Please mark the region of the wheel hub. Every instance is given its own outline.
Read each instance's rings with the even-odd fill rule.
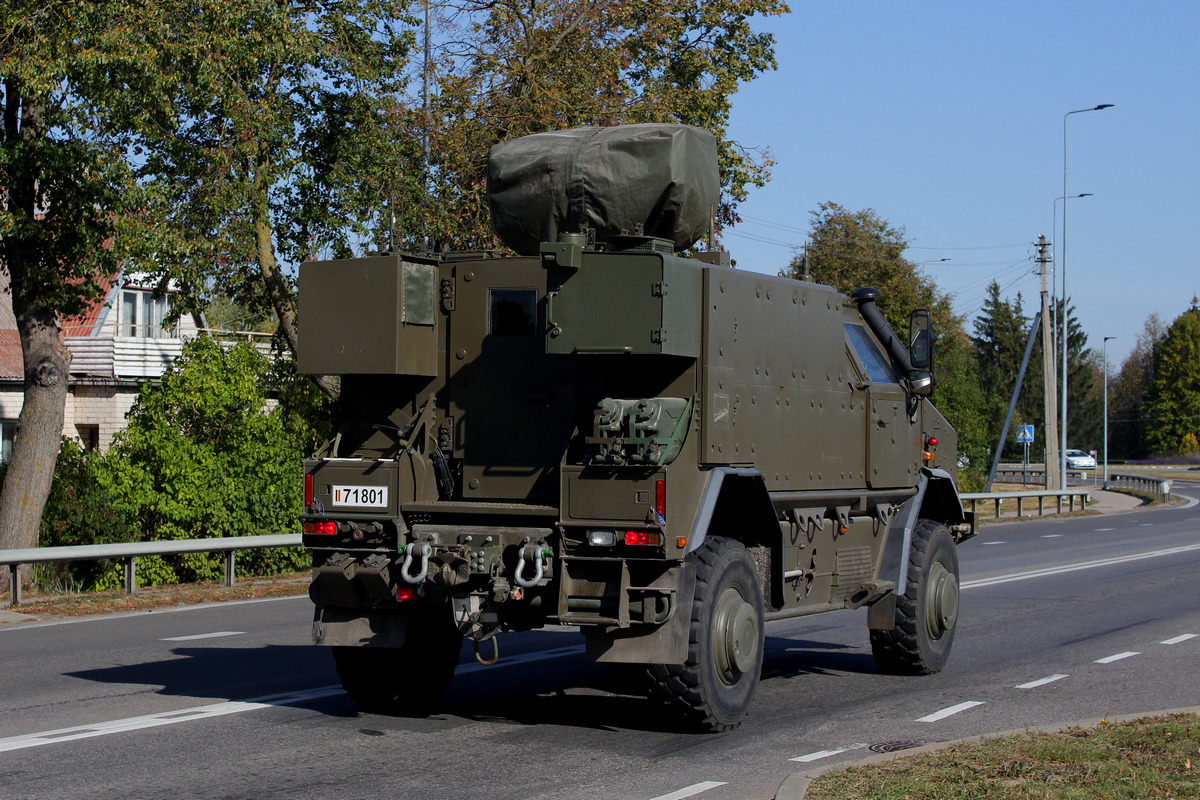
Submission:
[[[928,631],[931,638],[936,640],[953,628],[957,617],[959,601],[959,591],[957,578],[940,561],[934,563],[930,570],[925,601],[925,617]]]
[[[743,598],[737,590],[731,587],[722,594],[717,603],[714,624],[713,648],[717,670],[724,683],[731,685],[736,682],[741,675],[750,672],[756,665],[759,635],[759,624],[755,608]]]

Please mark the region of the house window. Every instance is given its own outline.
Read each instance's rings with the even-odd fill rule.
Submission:
[[[17,420],[0,420],[0,463],[8,463],[11,459],[17,424]]]
[[[152,292],[144,290],[124,289],[121,294],[120,311],[120,335],[125,337],[146,338],[162,338],[166,333],[163,327],[163,321],[169,309],[169,299],[165,297],[155,298]]]
[[[99,449],[99,444],[100,438],[98,425],[90,424],[77,424],[76,429],[85,452],[90,452]]]

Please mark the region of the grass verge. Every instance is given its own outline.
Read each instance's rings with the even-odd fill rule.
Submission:
[[[1055,733],[1032,732],[1013,736],[990,738],[929,753],[822,774],[808,788],[804,800],[1023,800],[1140,800],[1200,797],[1200,715],[1177,714],[1085,728],[1074,727]]]

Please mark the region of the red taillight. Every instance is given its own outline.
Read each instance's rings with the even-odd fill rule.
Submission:
[[[400,602],[411,601],[417,599],[417,592],[415,587],[411,586],[397,586],[395,592],[396,600]]]
[[[665,479],[657,479],[655,489],[655,511],[660,520],[665,521],[667,508],[666,505],[666,494]]]
[[[313,535],[335,535],[337,532],[337,523],[333,521],[305,521],[302,525],[302,530],[304,534]]]
[[[314,487],[312,474],[305,474],[304,479],[304,505],[306,508],[312,505],[314,500]]]
[[[645,545],[656,546],[661,544],[662,539],[661,534],[657,532],[639,531],[624,531],[624,543],[627,545]]]

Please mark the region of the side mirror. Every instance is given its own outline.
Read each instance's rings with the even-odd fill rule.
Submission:
[[[926,371],[932,374],[933,370],[935,333],[932,328],[930,316],[928,310],[915,310],[910,317],[910,339],[909,354],[911,364],[914,370]]]

